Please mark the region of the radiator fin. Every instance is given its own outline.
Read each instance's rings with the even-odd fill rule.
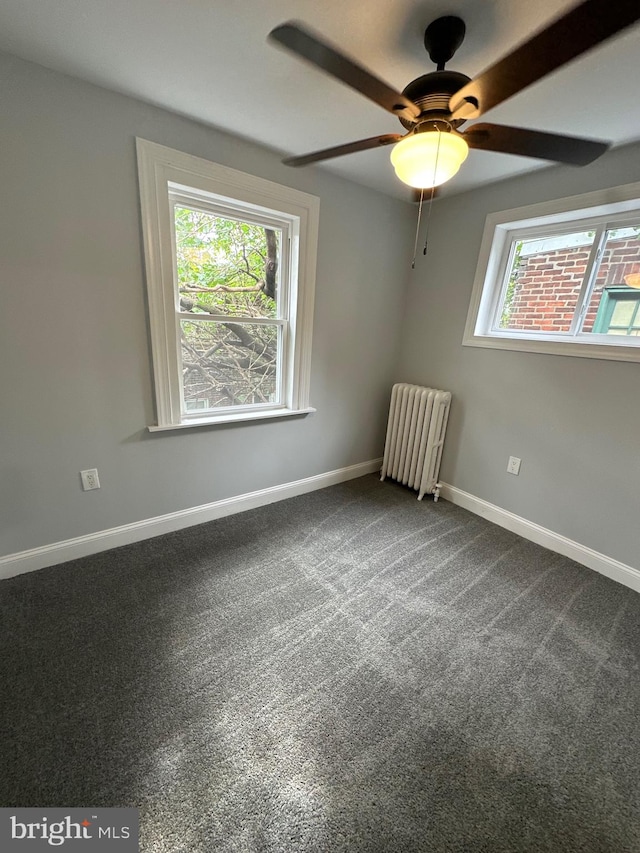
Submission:
[[[451,399],[450,392],[404,383],[393,385],[390,405],[381,478],[389,477],[418,491],[419,501],[426,494],[434,494],[436,501],[439,495],[438,477]]]

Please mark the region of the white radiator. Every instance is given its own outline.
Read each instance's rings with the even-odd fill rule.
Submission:
[[[381,475],[381,480],[388,476],[418,491],[418,500],[422,500],[425,493],[433,494],[435,502],[439,499],[440,485],[438,477],[451,399],[450,392],[403,383],[393,385]]]

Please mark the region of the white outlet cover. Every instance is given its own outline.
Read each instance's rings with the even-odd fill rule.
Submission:
[[[514,475],[518,475],[520,470],[521,460],[519,457],[510,456],[507,467],[507,472]]]
[[[84,491],[99,489],[100,485],[98,473],[97,469],[88,469],[80,472],[82,487]]]

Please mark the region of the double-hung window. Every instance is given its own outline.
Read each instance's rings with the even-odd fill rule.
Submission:
[[[489,215],[463,342],[470,345],[622,360],[640,361],[640,185],[636,184],[521,209]]]
[[[153,430],[297,414],[309,412],[310,351],[319,201],[313,196],[139,139],[138,157],[158,425]]]

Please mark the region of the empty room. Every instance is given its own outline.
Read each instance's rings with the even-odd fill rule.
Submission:
[[[244,1],[4,0],[0,12],[0,395],[0,851],[61,849],[161,853],[638,853],[640,846],[640,114],[637,86],[640,19],[638,0],[488,0],[313,3],[308,0]]]

